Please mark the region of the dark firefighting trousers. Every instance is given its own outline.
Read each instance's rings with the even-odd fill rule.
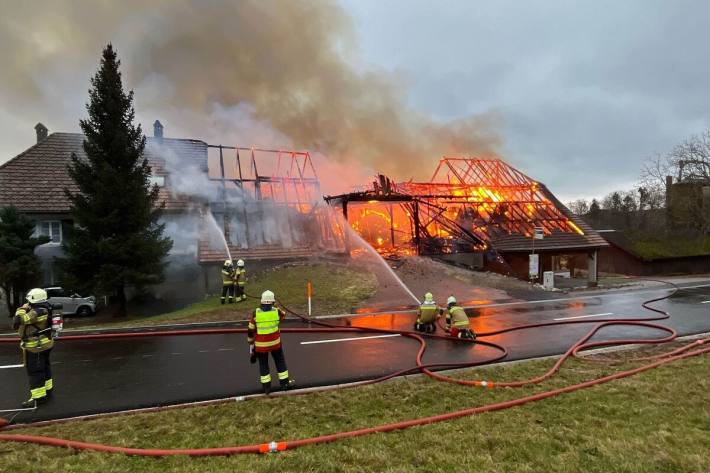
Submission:
[[[236,298],[235,296],[236,301],[244,300],[246,299],[245,294],[245,286],[243,285],[237,284],[236,287]]]
[[[271,354],[277,369],[279,380],[282,386],[288,385],[289,375],[282,347],[281,348],[268,352],[256,352],[259,365],[260,378],[262,385],[271,385],[271,376],[268,361],[269,352]]]
[[[53,388],[53,382],[51,370],[50,355],[51,349],[38,353],[25,352],[25,365],[29,380],[31,395],[31,399],[43,399]]]
[[[229,285],[223,285],[222,295],[221,298],[221,302],[224,303],[226,298],[228,297],[228,302],[233,302],[234,298],[235,291],[235,287],[234,283]]]

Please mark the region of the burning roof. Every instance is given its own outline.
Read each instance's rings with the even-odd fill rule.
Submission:
[[[382,175],[367,190],[325,198],[331,205],[339,203],[353,228],[382,253],[449,253],[463,251],[480,251],[491,247],[499,251],[526,251],[530,249],[535,227],[542,228],[546,239],[536,244],[538,250],[570,248],[579,249],[606,246],[605,241],[583,222],[575,217],[541,184],[500,160],[463,157],[443,157],[429,182],[394,182]]]

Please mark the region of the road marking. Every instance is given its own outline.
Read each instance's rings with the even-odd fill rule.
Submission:
[[[389,334],[385,335],[369,336],[361,337],[357,337],[334,339],[321,340],[313,341],[301,342],[301,345],[318,344],[327,343],[331,343],[349,341],[353,341],[369,339],[385,338],[392,337],[396,337],[401,336],[398,334]]]
[[[236,349],[232,348],[219,348],[218,351],[233,351]]]
[[[710,303],[710,300],[706,301],[702,301],[701,304],[705,304]]]
[[[152,357],[154,355],[150,354],[145,354],[141,356],[144,358]]]
[[[174,356],[182,355],[184,353],[174,352],[170,354]]]
[[[15,365],[8,365],[0,366],[0,369],[19,368],[20,368],[24,366],[23,364],[19,364]]]
[[[119,360],[123,359],[123,357],[113,357],[112,360]]]
[[[596,314],[577,316],[568,317],[556,318],[552,320],[558,321],[567,320],[578,319],[596,317],[613,315],[613,313],[599,313],[601,314]]]
[[[200,350],[197,352],[202,353],[207,353],[210,351],[208,350]]]

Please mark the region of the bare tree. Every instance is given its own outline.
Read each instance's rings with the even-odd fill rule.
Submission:
[[[588,202],[584,199],[577,199],[579,200],[572,201],[568,203],[569,209],[576,215],[581,216],[586,215],[589,211],[589,206]]]

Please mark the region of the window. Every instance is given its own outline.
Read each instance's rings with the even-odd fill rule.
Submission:
[[[164,187],[165,185],[165,177],[163,176],[151,175],[149,178],[149,184],[151,187],[156,184],[160,187]]]
[[[62,240],[62,236],[61,221],[41,221],[37,222],[36,231],[36,236],[46,236],[50,238],[50,243],[59,244]]]

